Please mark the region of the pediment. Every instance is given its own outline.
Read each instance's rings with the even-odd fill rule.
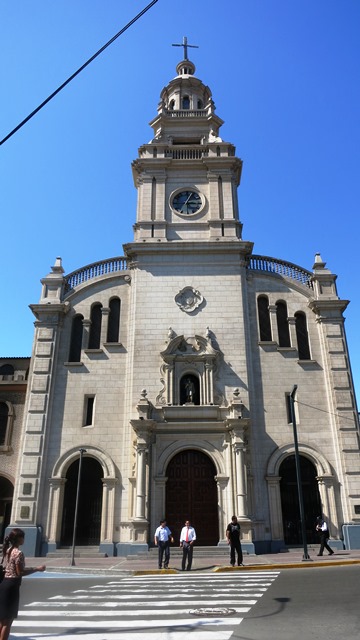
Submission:
[[[221,353],[212,346],[211,339],[198,335],[187,337],[180,335],[170,340],[165,350],[161,352],[161,356],[165,361],[169,361],[175,358],[188,357],[196,358],[197,357],[209,356],[216,359]]]

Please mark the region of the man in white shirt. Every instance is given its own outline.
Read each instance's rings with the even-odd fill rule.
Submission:
[[[328,544],[329,532],[327,524],[320,515],[317,519],[316,530],[318,531],[320,538],[320,548],[318,556],[323,556],[324,547],[328,551],[329,555],[333,555],[335,553]]]
[[[169,564],[170,556],[170,542],[174,542],[172,534],[169,528],[167,527],[166,520],[161,520],[160,523],[155,532],[154,538],[154,542],[155,546],[158,546],[158,563],[159,569],[162,569],[162,565],[164,553],[165,553],[164,569],[167,569]]]
[[[183,549],[182,566],[182,570],[185,570],[186,562],[187,560],[187,570],[190,571],[191,570],[193,554],[193,546],[196,539],[196,533],[194,528],[190,524],[190,520],[185,520],[185,526],[182,528],[180,538],[180,545]]]

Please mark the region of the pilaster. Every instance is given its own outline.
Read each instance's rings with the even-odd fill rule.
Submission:
[[[14,494],[12,520],[19,526],[36,527],[41,518],[40,510],[42,505],[41,480],[43,476],[44,456],[51,426],[54,369],[57,355],[59,336],[63,319],[70,307],[69,303],[63,303],[62,298],[64,286],[63,270],[60,258],[57,258],[50,274],[41,280],[42,288],[40,302],[29,306],[36,317],[35,326],[35,334],[29,380],[31,381],[29,385],[24,416],[24,435],[20,457],[18,478]],[[52,529],[50,535],[57,535]],[[32,553],[27,549],[28,555]]]

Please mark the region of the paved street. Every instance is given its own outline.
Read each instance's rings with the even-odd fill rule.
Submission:
[[[22,604],[18,619],[13,624],[12,637],[43,640],[53,636],[74,640],[80,636],[84,640],[166,640],[182,640],[190,634],[193,640],[228,640],[243,619],[273,585],[278,575],[278,571],[257,571],[217,575],[188,573],[171,576],[167,575],[158,575],[138,577],[78,579],[36,579],[23,581]]]
[[[244,616],[244,620],[232,636],[232,640],[342,640],[358,640],[360,625],[359,594],[360,566],[336,567],[322,567],[324,568],[292,569],[282,571],[270,589],[265,592],[263,598]]]
[[[360,576],[360,565],[312,567],[306,569],[262,570],[221,573],[201,572],[136,576],[78,576],[74,573],[24,579],[22,588],[20,614],[13,626],[11,637],[32,640],[54,638],[68,640],[132,640],[205,640],[296,640],[358,640],[360,624],[358,585]]]

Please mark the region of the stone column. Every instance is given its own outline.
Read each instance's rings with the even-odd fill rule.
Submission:
[[[48,513],[47,523],[45,533],[48,544],[48,551],[55,550],[60,539],[61,531],[61,522],[62,510],[64,495],[64,489],[66,482],[66,478],[58,477],[50,478],[50,491]]]
[[[83,319],[82,324],[83,324],[82,345],[82,350],[84,350],[88,348],[89,340],[89,335],[90,331],[91,323],[90,319]]]
[[[132,420],[131,423],[137,437],[135,446],[136,450],[136,485],[135,508],[135,520],[140,520],[144,521],[146,518],[146,513],[147,475],[146,471],[148,462],[147,457],[149,450],[151,434],[154,428],[155,423],[146,417],[151,409],[149,401],[146,398],[146,390],[142,390],[142,400],[139,401],[137,408],[141,417],[137,420]]]
[[[246,475],[246,469],[245,454],[246,450],[245,441],[245,432],[248,421],[241,418],[227,419],[227,425],[230,433],[232,453],[233,451],[234,486],[236,494],[235,501],[236,515],[241,518],[247,518],[247,498]],[[241,416],[240,410],[243,406],[240,400],[234,399],[232,405],[232,409],[233,415],[237,410]],[[240,425],[242,421],[244,424]]]
[[[180,399],[174,396],[174,384],[173,386],[174,378],[174,365],[166,364],[164,367],[166,374],[166,400],[167,404],[178,404],[180,401]]]
[[[226,511],[225,506],[225,492],[229,482],[229,476],[218,474],[215,478],[217,485],[218,504],[219,526],[219,543],[225,543],[226,538],[226,534],[225,534],[227,523],[225,520],[225,515]]]
[[[278,328],[277,323],[276,309],[276,305],[269,305],[269,310],[270,322],[271,328],[272,340],[277,343],[279,342]]]
[[[136,490],[135,517],[137,519],[145,519],[145,509],[146,487],[146,459],[147,449],[145,445],[138,443],[136,448],[137,450],[137,467]]]
[[[296,330],[296,318],[294,317],[288,317],[288,321],[290,337],[290,344],[292,348],[298,349],[297,339]]]
[[[110,308],[106,307],[102,307],[101,311],[102,315],[101,331],[100,342],[100,347],[101,347],[107,342],[108,324],[109,316],[110,312]]]
[[[153,536],[153,533],[158,525],[165,512],[166,485],[168,478],[163,476],[156,476],[154,479],[154,491],[155,493],[153,503],[152,502],[154,513],[151,519],[152,528],[151,531],[151,536]],[[169,525],[172,526],[172,523]]]
[[[210,193],[209,194],[209,200],[211,204],[212,218],[216,220],[220,220],[220,213],[219,190],[219,179],[218,175],[214,173],[208,172],[207,177],[208,180]]]
[[[269,509],[270,513],[271,535],[271,539],[275,541],[284,539],[282,520],[281,495],[280,492],[280,484],[281,476],[267,476],[266,478],[268,485]]]
[[[156,171],[155,175],[156,177],[156,191],[155,214],[155,220],[159,222],[164,222],[164,212],[166,209],[166,200],[165,196],[166,180],[166,175],[165,171]]]
[[[233,446],[233,448],[235,459],[236,493],[236,497],[237,515],[240,517],[247,517],[246,483],[245,466],[245,448],[244,443],[236,442]]]
[[[117,478],[103,478],[102,481],[103,485],[102,506],[101,526],[100,541],[103,542],[112,542],[113,538],[114,524],[115,496],[115,489],[117,482]]]
[[[317,478],[322,507],[322,514],[317,515],[324,515],[328,523],[329,530],[331,537],[338,538],[340,533],[335,497],[334,484],[335,479],[334,476],[325,475],[317,477]]]
[[[210,362],[205,362],[205,384],[204,395],[202,399],[202,404],[209,404],[213,402],[213,364]]]

